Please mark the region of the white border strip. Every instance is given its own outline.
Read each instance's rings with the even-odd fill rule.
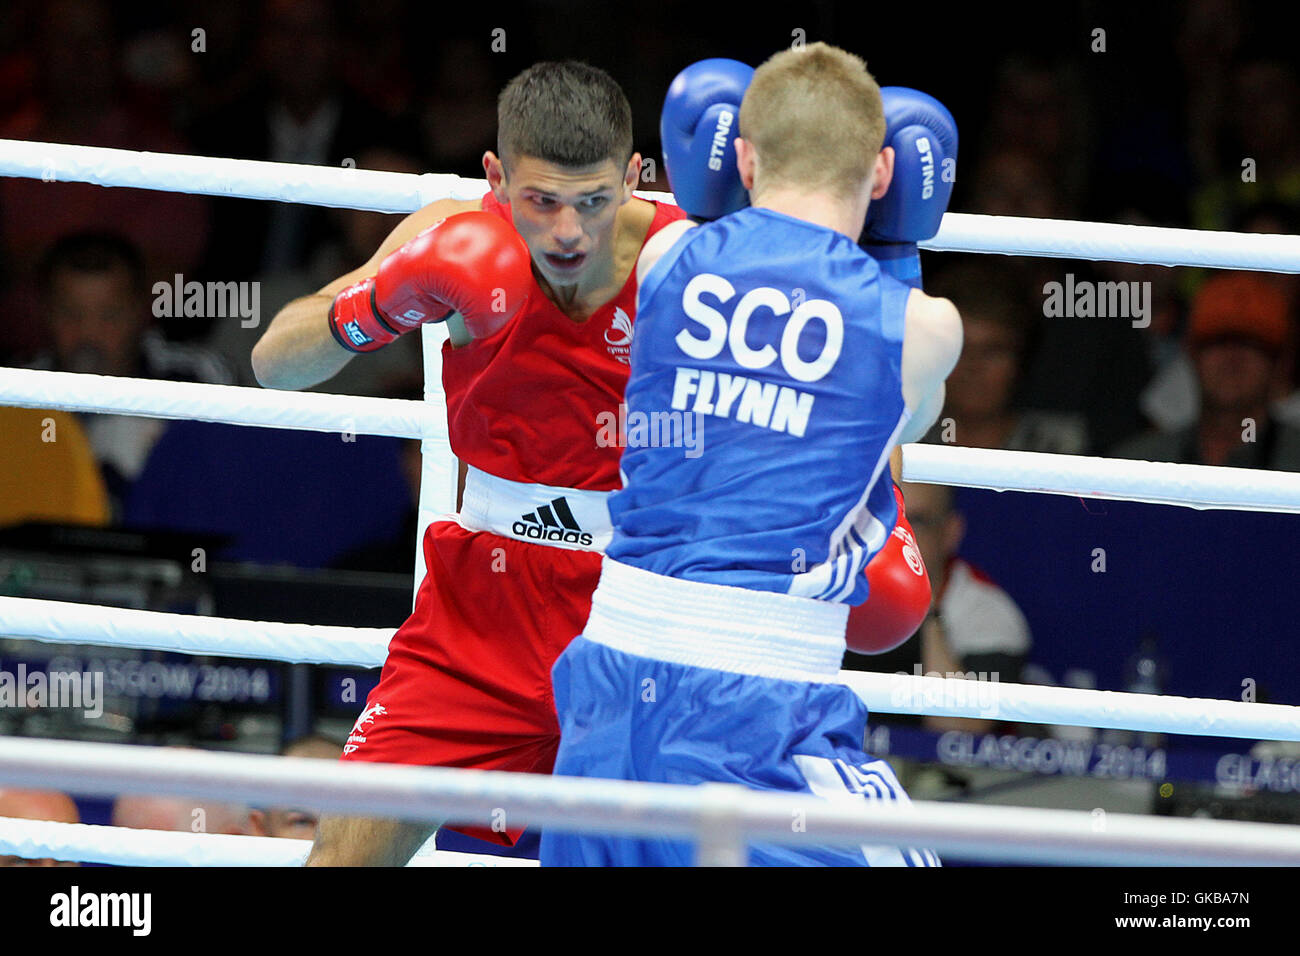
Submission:
[[[421,401],[262,389],[240,386],[189,383],[62,372],[4,368],[0,370],[0,405],[205,421],[240,425],[411,438],[446,435],[445,415]]]
[[[56,787],[78,793],[148,792],[414,820],[486,820],[503,810],[513,825],[540,826],[574,832],[699,840],[703,862],[742,863],[746,842],[848,846],[865,843],[930,847],[942,853],[1007,862],[1058,862],[1078,864],[1300,865],[1300,827],[1264,824],[1112,814],[1099,820],[1088,812],[921,802],[904,805],[855,798],[826,800],[810,795],[756,792],[734,785],[687,786],[439,768],[285,759],[280,757],[11,738],[0,740],[0,781],[18,786]],[[807,824],[797,832],[789,823],[794,818]]]
[[[200,194],[293,202],[391,212],[411,212],[437,199],[477,200],[487,189],[485,182],[446,174],[420,175],[147,152],[0,139],[0,175]],[[930,250],[1071,258],[1300,273],[1300,237],[1232,233],[1159,227],[948,213],[936,237],[920,245]],[[652,197],[672,201],[670,194],[654,193]]]
[[[162,831],[83,824],[73,824],[0,817],[0,856],[15,856],[28,860],[41,859],[126,866],[194,866],[198,867],[235,866],[294,867],[304,863],[312,844],[306,840],[250,836]],[[419,867],[537,867],[537,861],[434,849],[431,840],[407,865]]]
[[[836,679],[854,691],[872,712],[952,716],[1251,739],[1300,740],[1300,706],[1202,699],[893,674],[841,671]],[[389,629],[336,627],[237,620],[0,596],[0,635],[54,642],[154,649],[194,654],[375,668],[382,665],[393,632]]]
[[[928,444],[902,445],[902,478],[906,481],[1007,491],[1011,490],[1152,503],[1194,508],[1286,513],[1300,513],[1300,474],[1250,469],[973,448]]]

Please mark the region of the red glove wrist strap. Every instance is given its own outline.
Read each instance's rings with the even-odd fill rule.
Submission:
[[[367,278],[344,289],[334,300],[331,306],[328,319],[331,332],[340,345],[349,351],[361,353],[374,351],[395,340],[401,333],[386,322],[375,304],[375,282],[373,278]]]

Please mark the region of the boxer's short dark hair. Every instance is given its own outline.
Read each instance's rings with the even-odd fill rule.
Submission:
[[[36,278],[39,292],[46,296],[51,290],[55,277],[64,272],[96,274],[120,270],[128,274],[133,291],[143,293],[146,288],[146,269],[143,255],[133,242],[120,234],[109,232],[82,232],[62,236],[51,245],[38,264]]]
[[[527,156],[563,166],[591,166],[610,159],[622,167],[632,155],[632,120],[630,104],[619,85],[604,71],[577,61],[537,63],[512,79],[498,97],[498,154],[507,163],[514,157]]]

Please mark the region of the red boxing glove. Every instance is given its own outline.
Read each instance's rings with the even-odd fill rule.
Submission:
[[[867,602],[850,610],[846,632],[848,650],[863,654],[880,654],[896,648],[916,632],[926,617],[931,601],[931,586],[927,571],[906,516],[901,492],[895,484],[894,493],[898,509],[897,524],[883,549],[875,555],[864,570],[870,590]]]
[[[336,341],[351,352],[371,352],[425,323],[445,320],[453,311],[462,314],[467,331],[475,338],[488,337],[505,326],[520,311],[533,284],[530,255],[526,244],[510,224],[490,212],[472,211],[448,217],[428,228],[384,259],[376,275],[357,282],[340,292],[330,308],[329,324]]]

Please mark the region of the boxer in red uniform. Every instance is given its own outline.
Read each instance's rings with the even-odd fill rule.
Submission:
[[[683,214],[676,206],[635,199],[642,158],[632,150],[630,107],[618,86],[602,71],[572,62],[537,64],[510,82],[498,100],[498,153],[483,156],[490,192],[478,201],[436,201],[402,221],[367,264],[281,310],[253,351],[253,367],[263,386],[297,390],[325,381],[361,352],[373,351],[426,321],[448,321],[451,336],[442,361],[452,447],[466,471],[461,513],[426,529],[423,544],[426,567],[412,615],[394,635],[382,673],[347,742],[342,759],[550,773],[559,737],[549,674],[554,661],[585,624],[611,529],[604,496],[620,487],[618,443],[605,440],[602,421],[617,420],[626,380],[637,289],[635,264],[647,239]],[[308,865],[402,865],[428,839],[435,827],[406,821],[323,816]],[[508,818],[456,829],[502,844],[512,844],[520,832]],[[517,263],[509,247],[521,238],[532,260],[523,304],[511,290]],[[492,226],[513,225],[514,239]]]
[[[619,487],[617,443],[598,443],[602,412],[618,414],[628,370],[627,358],[636,298],[635,262],[646,239],[682,214],[675,206],[634,199],[642,158],[632,150],[631,108],[616,83],[600,70],[572,62],[537,64],[514,79],[498,98],[498,152],[483,156],[490,192],[478,201],[438,201],[404,219],[366,265],[282,309],[255,348],[252,361],[261,384],[299,389],[326,380],[361,351],[371,351],[424,321],[442,320],[455,302],[431,287],[435,277],[455,270],[456,256],[431,248],[423,230],[445,218],[438,231],[480,215],[512,226],[531,252],[532,281],[525,305],[496,332],[493,296],[505,284],[486,274],[476,294],[461,292],[472,312],[452,316],[443,374],[452,448],[467,470],[461,515],[429,526],[423,540],[426,568],[413,613],[393,638],[381,676],[350,736],[343,759],[549,773],[559,736],[549,682],[553,661],[586,621],[610,524],[603,496]],[[328,865],[403,865],[433,831],[434,826],[387,820],[325,816],[308,863]],[[508,821],[486,820],[473,834],[509,845],[519,833]]]

